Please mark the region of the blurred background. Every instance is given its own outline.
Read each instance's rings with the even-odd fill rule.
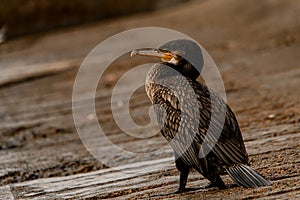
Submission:
[[[47,31],[63,27],[93,22],[106,19],[129,15],[134,13],[143,12],[148,12],[170,6],[185,2],[190,0],[167,0],[163,1],[155,0],[151,1],[147,0],[88,0],[84,1],[78,0],[69,1],[49,0],[30,0],[26,1],[18,0],[1,0],[0,5],[0,25],[2,31],[2,35],[5,30],[5,37],[8,38],[19,37],[23,35]]]

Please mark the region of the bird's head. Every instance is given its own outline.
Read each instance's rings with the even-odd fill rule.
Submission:
[[[137,49],[131,52],[131,56],[137,56],[135,55],[144,56],[149,56],[156,57],[160,58],[163,64],[173,68],[179,72],[183,75],[195,81],[200,74],[203,67],[203,58],[201,49],[194,41],[183,39],[179,40],[174,40],[167,43],[163,45],[158,48],[147,48]]]

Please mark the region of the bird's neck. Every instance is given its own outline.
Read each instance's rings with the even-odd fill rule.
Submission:
[[[184,62],[186,63],[179,63],[178,65],[174,65],[172,64],[166,63],[166,65],[174,69],[179,72],[179,73],[185,77],[194,81],[196,81],[196,80],[200,74],[199,72],[192,64],[188,63]]]
[[[196,81],[196,80],[200,74],[197,70],[197,69],[192,66],[187,66],[181,67],[183,66],[177,66],[167,63],[158,63],[154,65],[153,65],[148,72],[147,76],[146,77],[146,84],[149,83],[157,83],[174,76],[183,76],[188,79],[191,79],[192,81]]]

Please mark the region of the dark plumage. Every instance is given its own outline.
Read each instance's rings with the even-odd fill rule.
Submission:
[[[219,174],[227,172],[234,181],[239,185],[246,187],[257,187],[270,185],[271,183],[250,167],[248,161],[248,157],[238,123],[234,114],[228,105],[219,96],[204,85],[196,81],[203,67],[203,61],[201,49],[197,44],[189,40],[176,40],[168,43],[157,49],[140,49],[132,52],[132,55],[140,55],[160,57],[163,62],[155,64],[149,71],[146,80],[146,92],[153,105],[159,105],[154,107],[157,117],[159,123],[162,128],[161,133],[170,144],[175,153],[176,162],[176,166],[180,173],[179,188],[176,193],[186,191],[186,185],[189,169],[194,168],[206,178],[211,181],[210,187],[226,188]]]

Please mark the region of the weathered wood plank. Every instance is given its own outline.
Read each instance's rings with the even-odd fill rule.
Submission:
[[[2,69],[1,68],[0,81],[0,87],[3,87],[15,84],[17,83],[26,82],[26,80],[32,80],[36,78],[40,78],[42,77],[49,76],[60,73],[60,72],[65,71],[69,69],[74,68],[74,66],[77,66],[81,59],[75,59],[71,60],[66,60],[58,62],[48,63],[44,63],[28,65],[25,67],[21,64],[13,66],[11,66],[11,64],[6,65],[2,62],[0,66]]]
[[[171,191],[176,189],[178,174],[174,168],[173,158],[166,158],[164,159],[134,163],[88,173],[62,177],[39,179],[20,183],[12,184],[11,189],[13,193],[23,199],[30,199],[51,198],[55,196],[55,198],[84,198],[97,196],[97,198],[110,198],[117,197],[128,198],[141,195],[145,197],[162,190]],[[254,161],[254,167],[262,173],[267,175],[274,183],[273,189],[264,196],[275,195],[280,192],[274,188],[283,186],[286,182],[298,184],[300,179],[300,157],[296,150],[290,148],[286,149],[284,145],[274,145],[282,148],[278,149],[278,154],[274,153],[274,149],[268,151],[261,149],[261,155],[256,151],[257,155],[251,156]],[[190,178],[189,185],[193,187],[204,185],[208,182],[200,175],[194,173]],[[239,199],[243,194],[243,189],[239,188],[229,189],[228,194],[232,189]],[[255,161],[260,155],[265,156],[268,161],[258,165]],[[299,140],[294,140],[300,137],[300,133],[294,133],[292,145],[299,146]],[[288,193],[292,191],[297,190],[299,186],[289,186],[281,193]],[[277,166],[272,166],[271,170],[265,164],[270,162],[273,159],[277,159]],[[258,188],[254,194],[246,196],[250,198],[262,196]],[[218,197],[214,192],[204,191],[206,197]],[[276,136],[273,141],[282,141],[282,136]],[[249,142],[248,148],[251,149],[251,146],[257,146],[250,141]],[[225,177],[225,182],[229,183],[232,181]],[[279,157],[282,155],[286,157],[283,159]],[[262,142],[263,145],[266,146],[266,142]],[[291,138],[292,134],[287,137]],[[289,168],[293,165],[293,169]]]
[[[0,199],[7,200],[13,200],[15,199],[13,194],[10,189],[10,186],[3,186],[5,187],[0,187]]]
[[[150,196],[157,193],[162,190],[168,192],[176,189],[177,185],[177,173],[174,173],[174,167],[170,163],[170,159],[151,162],[122,166],[123,171],[119,169],[100,170],[99,172],[93,172],[81,175],[76,175],[67,177],[42,179],[26,182],[11,185],[13,192],[22,191],[16,194],[19,198],[26,199],[34,199],[49,198],[54,196],[57,198],[88,198],[86,197],[109,198],[119,197],[126,198],[137,197],[141,195],[144,197]],[[267,196],[291,192],[299,189],[300,185],[299,173],[298,176],[289,178],[281,178],[273,181],[272,191],[271,189],[269,193],[259,192],[264,189],[247,189],[236,187],[227,190],[228,197],[231,198],[233,193],[237,197],[241,198],[247,192],[247,197],[251,198],[263,196],[267,197]],[[197,175],[191,177],[192,181],[189,182],[189,186],[194,187],[198,187],[208,182],[201,177],[202,176]],[[184,195],[199,196],[204,192],[206,197],[221,197],[214,190],[201,190],[197,193],[187,194]],[[158,173],[164,173],[165,171],[169,171],[165,177],[157,178],[161,175]],[[300,170],[299,164],[297,169]],[[225,182],[229,182],[227,178]],[[291,183],[286,185],[287,182]],[[250,194],[254,192],[256,194]]]

